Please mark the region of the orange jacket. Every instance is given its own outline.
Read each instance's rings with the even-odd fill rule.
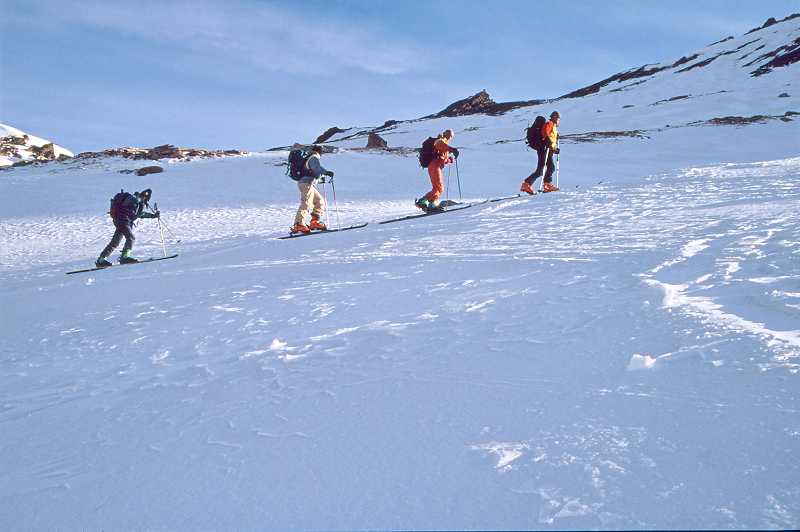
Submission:
[[[552,120],[548,120],[542,128],[542,138],[545,142],[546,146],[552,149],[558,147],[558,129],[556,124]]]
[[[434,160],[440,160],[442,165],[451,163],[449,156],[450,150],[447,139],[442,136],[435,141],[434,146],[434,151],[436,156]]]

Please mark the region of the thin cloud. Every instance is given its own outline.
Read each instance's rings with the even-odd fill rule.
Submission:
[[[322,20],[318,13],[311,14],[301,9],[290,10],[268,5],[243,2],[200,2],[196,1],[158,2],[146,0],[129,6],[109,2],[78,2],[66,1],[42,5],[26,6],[27,16],[52,23],[59,22],[107,31],[123,36],[185,48],[197,52],[224,56],[233,61],[245,61],[265,70],[298,74],[316,73],[330,75],[346,69],[360,70],[371,74],[384,75],[404,74],[417,68],[414,58],[423,53],[416,45],[387,42],[377,31],[358,26],[358,20],[345,26],[338,21]]]

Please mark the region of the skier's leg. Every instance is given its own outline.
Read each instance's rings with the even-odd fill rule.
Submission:
[[[443,172],[443,164],[437,160],[431,163],[428,167],[429,176],[431,180],[432,188],[430,192],[425,197],[429,202],[430,204],[435,205],[438,199],[444,191]]]
[[[312,185],[309,183],[298,182],[298,187],[300,194],[300,204],[294,220],[295,225],[305,225],[305,219],[312,207]]]
[[[313,205],[313,210],[311,216],[311,220],[309,228],[313,230],[326,230],[328,226],[320,221],[325,210],[326,203],[321,193],[312,184],[311,188],[310,201]]]
[[[533,181],[530,183],[532,184],[535,179],[543,175],[544,169],[549,152],[547,148],[541,147],[537,149],[537,166],[535,171],[533,175]]]
[[[97,262],[100,262],[106,259],[119,245],[123,237],[123,232],[115,225],[115,231],[108,245],[104,248],[99,257]]]
[[[320,220],[326,209],[326,203],[322,195],[317,188],[312,185],[311,188],[311,200],[313,204],[312,218],[313,217]]]
[[[552,183],[552,175],[555,169],[555,166],[553,160],[553,155],[551,150],[547,150],[546,167],[546,171],[544,175],[544,183]]]
[[[129,259],[131,254],[132,249],[135,241],[135,237],[132,228],[132,224],[121,224],[118,228],[125,239],[125,242],[122,251],[122,259]]]

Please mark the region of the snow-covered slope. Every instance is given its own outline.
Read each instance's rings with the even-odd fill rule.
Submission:
[[[75,156],[72,152],[47,140],[26,133],[8,125],[0,124],[0,168],[10,166],[21,161],[44,160],[61,160]]]
[[[687,125],[725,115],[724,93],[708,97],[709,109],[690,98],[633,110],[610,105],[615,98],[644,90],[654,79],[621,93],[600,92],[494,117],[480,115],[397,124],[386,136],[392,146],[411,145],[447,126],[456,128],[462,157],[449,176],[448,196],[457,200],[460,180],[466,202],[512,194],[536,161],[519,140],[529,117],[557,106],[564,117],[563,134],[649,129],[641,134],[563,143],[560,193],[477,204],[464,211],[383,226],[376,222],[414,211],[410,199],[427,190],[427,178],[413,156],[351,149],[367,139],[345,140],[322,163],[335,171],[337,209],[329,209],[331,225],[370,221],[365,229],[279,242],[293,218],[298,192],[281,165],[286,153],[270,152],[234,158],[164,164],[165,172],[141,177],[126,172],[131,162],[111,157],[5,170],[1,183],[0,242],[0,529],[359,529],[800,528],[800,412],[797,407],[800,364],[800,172],[797,119],[762,120],[746,126]],[[65,271],[90,264],[114,231],[104,213],[115,191],[152,188],[166,223],[165,245],[178,259],[70,276]],[[797,64],[751,79],[764,93],[743,82],[740,116],[785,113],[796,99],[770,96]],[[159,256],[163,249],[157,224],[144,219],[137,228],[136,255]],[[786,21],[758,31],[798,37]],[[723,66],[732,53],[684,74]],[[634,101],[663,98],[654,86]],[[671,127],[642,115],[662,112]]]
[[[331,136],[325,142],[342,147],[364,147],[368,131],[376,131],[386,139],[390,146],[417,148],[426,137],[449,127],[456,129],[456,145],[476,148],[491,143],[523,143],[523,130],[539,114],[547,116],[554,109],[558,109],[562,118],[561,128],[566,142],[588,142],[630,135],[643,140],[663,135],[677,128],[679,132],[700,127],[708,135],[708,128],[728,124],[735,126],[779,120],[797,120],[800,112],[800,88],[797,83],[800,51],[800,15],[793,15],[781,21],[737,37],[731,37],[672,61],[633,68],[545,104],[523,107],[498,116],[474,115],[402,122],[378,127],[350,128]],[[796,150],[800,142],[795,134],[790,140]]]

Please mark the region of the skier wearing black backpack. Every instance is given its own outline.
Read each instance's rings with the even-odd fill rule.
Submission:
[[[552,174],[555,167],[551,156],[560,152],[558,145],[558,125],[560,121],[560,114],[555,110],[550,116],[550,120],[546,121],[543,116],[537,116],[533,124],[526,131],[526,140],[529,146],[536,150],[538,158],[536,170],[523,181],[520,187],[520,191],[531,195],[536,193],[532,187],[536,179],[544,174],[543,185],[543,192],[553,192],[559,189],[552,184]],[[547,166],[546,174],[544,171]]]
[[[443,172],[445,165],[453,163],[459,154],[458,148],[448,146],[455,134],[452,129],[447,129],[436,137],[429,137],[422,145],[419,158],[420,164],[423,168],[427,168],[431,182],[432,188],[427,194],[415,201],[415,205],[426,212],[439,209],[438,199],[444,191]]]
[[[300,192],[300,204],[296,214],[294,224],[290,230],[290,234],[307,233],[313,230],[319,230],[323,231],[327,229],[321,218],[326,207],[324,198],[314,186],[317,181],[324,183],[326,177],[333,178],[335,172],[325,169],[321,164],[322,147],[313,145],[310,151],[303,150],[299,144],[294,144],[289,155],[289,165],[288,172],[291,178],[296,181]],[[312,219],[309,224],[305,226],[305,219],[310,210]]]
[[[115,231],[110,242],[101,253],[95,263],[97,267],[107,267],[113,264],[106,259],[118,246],[124,236],[125,242],[119,261],[120,265],[140,262],[130,255],[135,239],[133,228],[136,220],[142,218],[160,218],[160,211],[150,212],[145,211],[152,194],[151,188],[139,192],[130,193],[121,191],[111,199],[110,214],[115,227]]]

